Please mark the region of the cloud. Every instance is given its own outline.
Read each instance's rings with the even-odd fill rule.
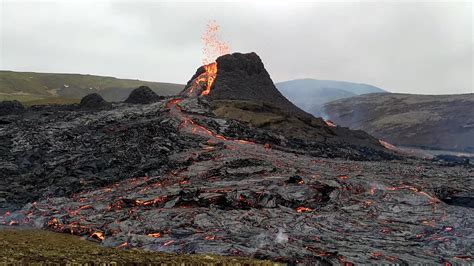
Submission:
[[[342,80],[372,84],[391,91],[430,94],[471,92],[473,85],[473,55],[472,2],[444,2],[439,3],[421,2],[369,2],[335,3],[322,2],[308,3],[263,3],[242,2],[220,3],[185,3],[138,1],[23,1],[1,0],[1,68],[28,71],[88,73],[140,79],[185,83],[202,61],[200,36],[209,20],[215,19],[221,24],[222,38],[230,44],[232,51],[248,52],[255,51],[261,56],[274,81],[280,81],[297,78],[308,78]]]

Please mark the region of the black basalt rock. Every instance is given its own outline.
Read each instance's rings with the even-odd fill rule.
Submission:
[[[0,102],[0,116],[9,115],[15,115],[23,113],[25,110],[24,106],[19,102],[15,100],[13,101],[4,101]]]
[[[95,93],[87,95],[86,96],[82,98],[80,104],[79,102],[79,107],[80,109],[91,110],[105,109],[110,108],[111,104],[105,101],[99,94]]]
[[[158,95],[148,87],[146,86],[140,86],[140,87],[132,91],[128,98],[124,101],[127,103],[138,104],[148,104],[156,102],[161,100],[165,98],[163,97]]]

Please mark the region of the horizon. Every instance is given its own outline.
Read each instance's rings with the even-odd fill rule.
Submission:
[[[19,71],[4,69],[0,69],[0,71],[7,71],[19,73],[24,73],[47,74],[72,75],[81,75],[88,76],[86,75],[95,76],[113,78],[124,80],[133,80],[138,81],[159,83],[180,85],[186,86],[186,82],[182,83],[177,83],[165,81],[148,80],[132,78],[125,78],[107,75],[98,75],[91,73],[81,73],[59,72],[52,72],[30,71]],[[341,80],[334,80],[311,78],[296,78],[298,79],[293,79],[281,81],[274,81],[274,84],[289,82],[299,80],[308,80],[325,81],[329,81],[349,83],[372,86],[380,89],[385,90],[385,92],[396,94],[424,95],[427,96],[434,95],[432,96],[438,95],[442,96],[455,95],[466,95],[473,94],[473,92],[450,93],[440,94],[419,93],[401,92],[395,92],[389,91],[383,88],[378,87],[371,84]]]
[[[202,54],[202,44],[200,38],[208,21],[215,19],[220,24],[220,37],[230,45],[231,52],[256,52],[261,58],[275,83],[299,79],[333,80],[371,85],[393,93],[403,93],[432,95],[473,93],[472,2],[442,3],[374,3],[368,2],[332,3],[316,2],[295,4],[288,8],[281,2],[272,5],[254,4],[248,2],[203,4],[189,3],[185,7],[195,10],[189,14],[182,3],[140,1],[134,5],[118,1],[81,2],[73,1],[18,1],[2,0],[2,39],[0,68],[6,71],[94,75],[136,80],[181,84],[185,84],[201,64]],[[247,11],[245,23],[237,19],[235,10]],[[348,17],[343,21],[326,20],[335,17]],[[394,41],[403,39],[397,35],[404,36],[408,42]],[[266,38],[261,38],[261,29],[265,30]],[[210,15],[198,10],[212,10]],[[288,25],[287,20],[293,21],[295,25]],[[162,27],[163,23],[175,28]],[[94,40],[92,45],[84,40]],[[91,11],[90,4],[96,8]],[[315,31],[307,30],[313,26]]]

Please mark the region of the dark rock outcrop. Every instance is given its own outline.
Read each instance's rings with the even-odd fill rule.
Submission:
[[[132,91],[128,98],[124,101],[127,103],[140,104],[147,104],[157,102],[165,98],[163,97],[158,95],[148,87],[146,86],[140,86],[140,87]]]
[[[213,99],[233,99],[259,101],[272,104],[290,113],[307,116],[307,114],[284,97],[277,89],[265,68],[263,63],[260,58],[256,53],[243,54],[238,53],[221,56],[217,59],[218,73],[213,90],[210,96]]]
[[[80,103],[79,104],[80,109],[91,110],[105,109],[110,108],[111,104],[105,101],[99,94],[95,93],[87,95],[86,96],[82,98]]]
[[[237,53],[224,55],[216,59],[217,65],[217,76],[209,95],[209,99],[214,100],[246,100],[270,104],[279,108],[289,114],[309,117],[311,116],[296,106],[283,96],[277,89],[259,56],[255,52],[245,54]],[[202,65],[187,84],[184,90],[185,91],[193,84],[196,78],[206,71]]]
[[[15,100],[13,101],[4,101],[0,102],[0,116],[8,115],[12,115],[19,114],[23,113],[25,109],[23,105],[19,102]]]

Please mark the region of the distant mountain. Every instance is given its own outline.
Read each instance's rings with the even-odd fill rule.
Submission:
[[[18,100],[24,102],[35,102],[50,103],[67,102],[73,99],[80,99],[84,96],[91,93],[98,93],[108,101],[119,101],[125,99],[130,93],[134,89],[141,86],[148,86],[160,96],[174,95],[181,91],[184,85],[168,83],[154,82],[126,79],[120,79],[112,77],[76,74],[41,73],[29,72],[0,71],[0,100]]]
[[[338,100],[325,104],[324,110],[332,121],[339,125],[355,129],[361,129],[378,138],[384,139],[391,143],[396,145],[434,149],[474,152],[474,94],[448,95],[424,95],[376,93],[363,95]]]
[[[312,114],[318,116],[325,116],[321,109],[324,104],[331,101],[363,94],[372,93],[377,93],[386,92],[386,91],[377,87],[370,85],[339,81],[308,79],[298,79],[277,83],[275,84],[282,94],[299,107]]]

